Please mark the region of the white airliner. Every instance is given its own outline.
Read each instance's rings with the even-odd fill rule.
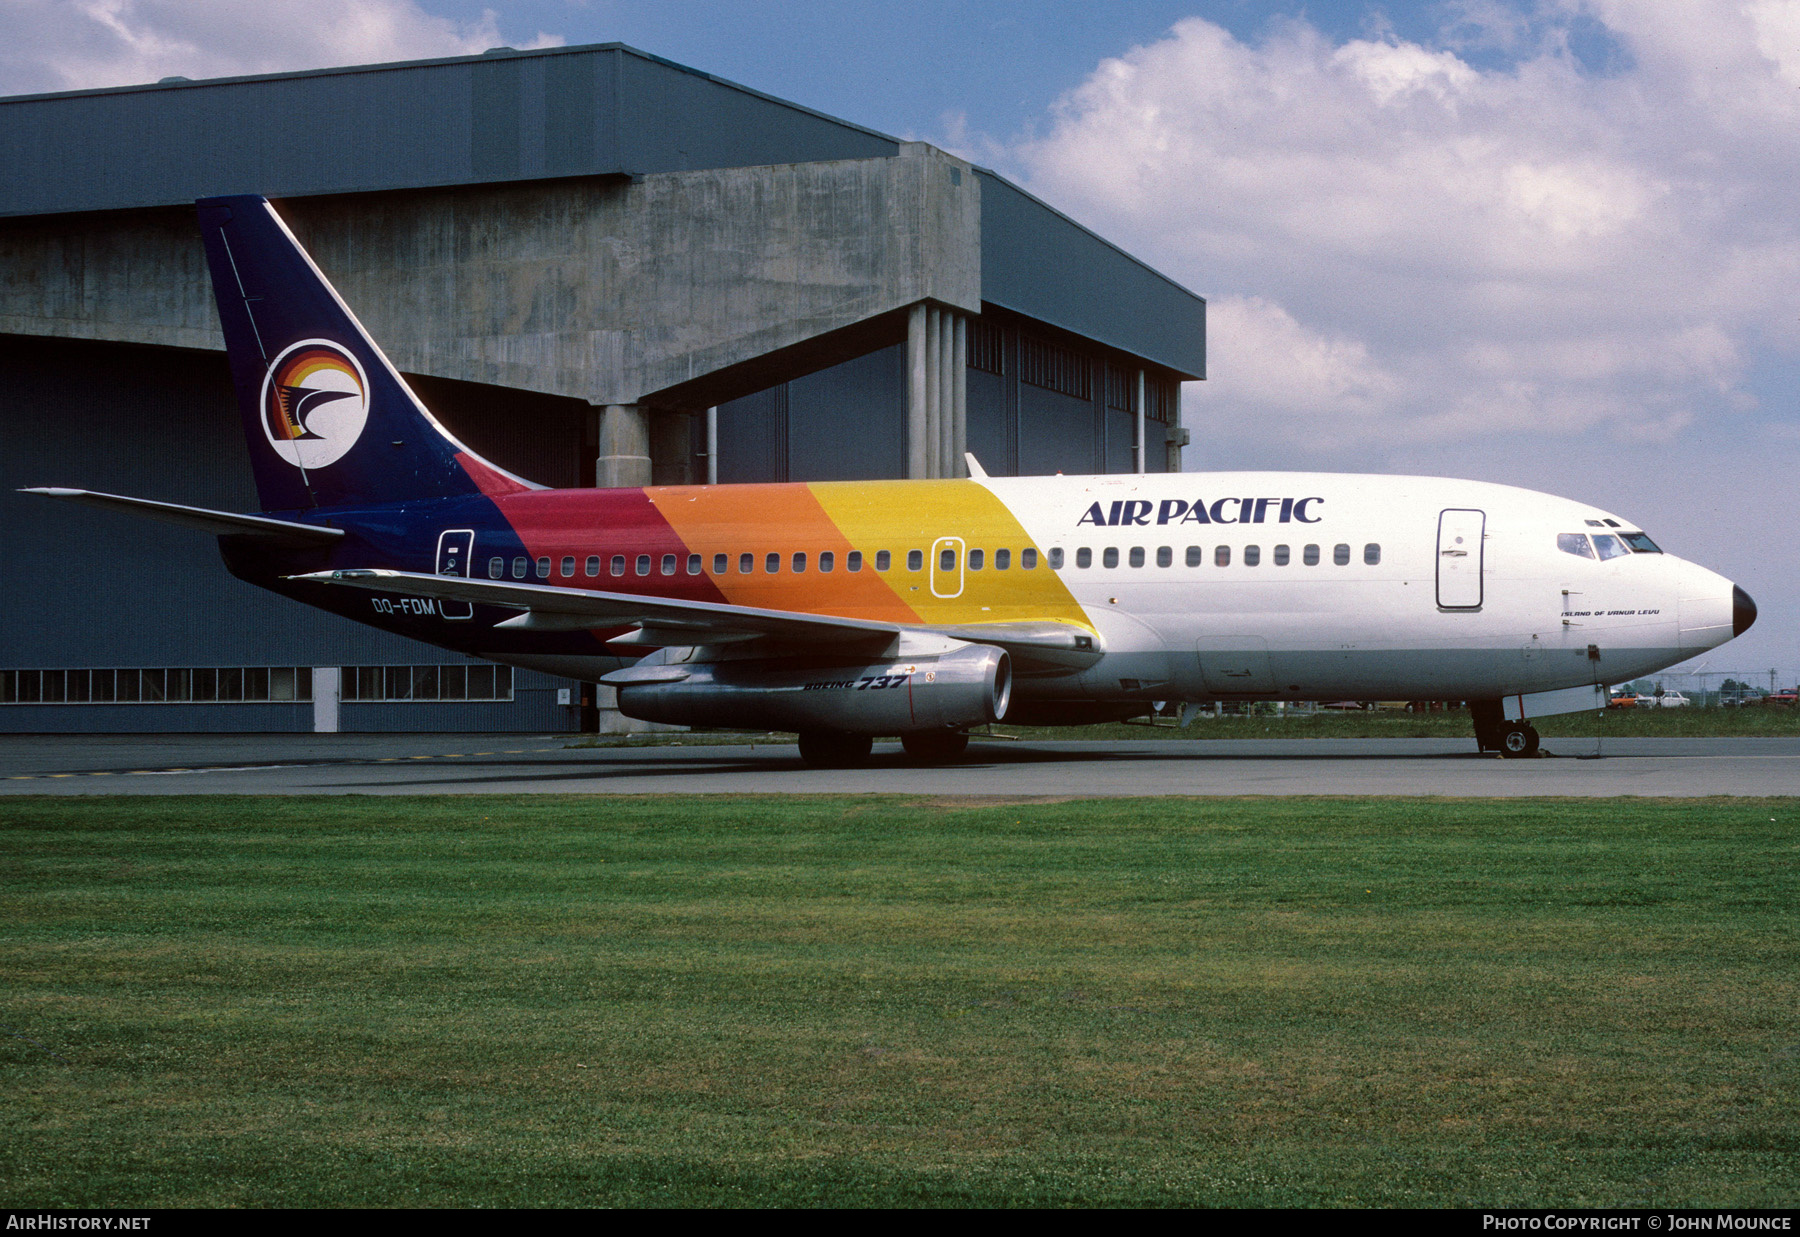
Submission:
[[[1709,570],[1663,552],[1629,520],[1585,504],[1508,486],[1435,478],[1273,472],[990,479],[971,456],[969,480],[548,490],[507,473],[469,451],[432,418],[262,198],[203,200],[201,222],[264,514],[247,516],[73,490],[36,491],[217,532],[228,568],[251,582],[385,629],[488,659],[614,685],[623,713],[656,722],[795,730],[809,763],[845,766],[867,757],[873,735],[898,735],[917,758],[953,758],[975,725],[1080,723],[1142,714],[1155,702],[1371,699],[1468,700],[1480,747],[1523,756],[1538,750],[1531,718],[1604,704],[1603,685],[1649,674],[1741,635],[1757,614],[1744,590]]]

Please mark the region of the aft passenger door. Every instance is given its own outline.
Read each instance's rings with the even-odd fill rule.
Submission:
[[[1437,603],[1441,610],[1479,610],[1483,603],[1483,557],[1485,514],[1482,510],[1464,509],[1446,509],[1441,512],[1438,533],[1436,581]]]
[[[472,555],[473,530],[446,530],[440,534],[437,550],[435,574],[469,578]],[[467,620],[472,618],[472,603],[445,599],[438,602],[439,614],[446,620]]]

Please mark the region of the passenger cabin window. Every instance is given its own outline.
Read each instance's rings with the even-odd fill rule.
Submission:
[[[1256,545],[1247,545],[1244,549],[1244,565],[1251,567],[1258,566],[1260,562],[1260,547]]]
[[[635,566],[636,575],[640,577],[649,576],[651,568],[651,557],[646,554],[641,554],[636,557]]]
[[[1157,566],[1161,568],[1167,568],[1173,565],[1173,554],[1172,547],[1162,546],[1157,549]]]
[[[1633,551],[1641,553],[1662,553],[1659,547],[1646,535],[1641,532],[1626,532],[1619,534],[1625,542]]]
[[[1377,543],[1367,543],[1364,548],[1363,559],[1365,565],[1379,565],[1381,558],[1381,546]]]
[[[746,552],[739,555],[739,564],[738,569],[740,574],[750,574],[754,572],[754,554]]]
[[[1342,566],[1348,565],[1350,561],[1350,546],[1346,543],[1339,543],[1334,547],[1333,560],[1335,565]]]
[[[702,574],[702,555],[691,553],[687,556],[686,565],[686,575],[695,576]]]
[[[625,574],[626,566],[626,558],[622,555],[615,555],[611,557],[610,568],[610,574],[615,577],[621,577]]]
[[[985,551],[981,549],[970,549],[967,556],[967,567],[973,571],[983,569],[985,561]]]
[[[712,574],[721,575],[728,571],[729,563],[729,556],[724,553],[715,553],[712,562]]]
[[[488,574],[491,579],[499,579],[503,577],[505,569],[505,560],[499,556],[489,559]]]
[[[1185,562],[1188,567],[1197,567],[1202,565],[1204,558],[1203,546],[1191,545],[1186,549]]]
[[[946,572],[954,571],[956,567],[957,552],[949,547],[940,551],[939,560],[939,570]]]
[[[1055,546],[1048,551],[1048,566],[1054,570],[1062,569],[1065,561],[1065,555],[1063,549]]]
[[[1285,566],[1289,564],[1290,558],[1290,547],[1284,544],[1274,546],[1273,555],[1273,563],[1278,566]]]
[[[883,550],[877,552],[875,562],[875,569],[879,572],[886,572],[890,570],[891,566],[891,551]]]
[[[922,570],[923,566],[923,550],[914,549],[907,552],[907,570],[914,572]]]
[[[1231,551],[1229,546],[1222,545],[1215,548],[1214,559],[1215,565],[1219,567],[1229,566],[1231,561]]]
[[[831,573],[835,567],[835,552],[826,551],[820,553],[818,561],[818,570],[822,573]]]
[[[863,564],[863,556],[861,551],[850,551],[846,557],[846,570],[853,573],[861,571]]]
[[[1599,557],[1602,561],[1627,555],[1631,552],[1618,537],[1610,534],[1593,534],[1593,541]]]
[[[1011,549],[1002,548],[995,551],[994,556],[994,569],[1002,571],[1010,569],[1011,563]]]
[[[1033,570],[1037,566],[1038,558],[1038,551],[1034,548],[1027,548],[1021,551],[1020,560],[1020,566],[1022,570]],[[1058,550],[1056,561],[1050,565],[1054,566],[1060,565],[1060,554]]]
[[[1140,568],[1144,566],[1146,561],[1144,548],[1140,546],[1136,547],[1132,547],[1129,552],[1129,566],[1136,568]]]
[[[1318,565],[1320,561],[1320,547],[1316,544],[1307,544],[1303,550],[1303,563],[1308,566]]]
[[[1119,552],[1117,547],[1106,547],[1103,551],[1103,563],[1106,568],[1116,568],[1119,564]]]
[[[794,573],[804,573],[807,569],[807,554],[804,552],[796,552],[792,554],[791,568]]]
[[[1570,554],[1591,559],[1594,558],[1594,553],[1586,535],[1581,533],[1565,533],[1557,535],[1557,546],[1560,551]],[[1598,524],[1597,520],[1589,523]]]
[[[548,578],[550,574],[551,559],[547,557],[538,557],[535,561],[535,574],[537,578],[542,579]]]
[[[765,563],[764,565],[765,573],[772,574],[778,573],[780,569],[780,554],[777,552],[770,552],[765,555]]]
[[[586,576],[591,578],[596,577],[600,574],[600,560],[599,556],[595,555],[586,557],[584,566]]]
[[[672,576],[676,574],[677,564],[677,556],[671,552],[661,556],[661,575],[666,576]]]
[[[562,558],[560,566],[560,575],[566,578],[571,577],[575,574],[575,559],[571,556],[566,556]]]
[[[1092,563],[1092,552],[1090,548],[1084,547],[1077,549],[1076,556],[1076,566],[1083,569],[1091,567]]]
[[[525,579],[527,572],[527,559],[523,557],[517,557],[513,560],[512,569],[512,574],[514,579]]]

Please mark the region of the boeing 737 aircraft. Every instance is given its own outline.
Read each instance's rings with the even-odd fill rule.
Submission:
[[[33,491],[215,532],[228,568],[244,580],[359,621],[477,657],[615,686],[622,713],[655,722],[795,731],[808,763],[845,766],[867,758],[874,735],[898,735],[918,759],[954,758],[981,723],[1071,724],[1141,715],[1154,702],[1401,698],[1469,700],[1480,748],[1527,756],[1538,746],[1530,718],[1600,704],[1602,685],[1652,673],[1744,633],[1757,613],[1744,591],[1713,572],[1665,553],[1629,520],[1586,504],[1501,485],[1423,477],[1253,473],[988,478],[971,458],[971,479],[550,490],[508,473],[463,446],[432,417],[267,203],[252,195],[200,201],[202,230],[263,513],[249,516],[64,488]]]

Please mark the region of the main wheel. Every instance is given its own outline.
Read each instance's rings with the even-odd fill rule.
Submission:
[[[908,756],[917,762],[932,764],[949,762],[961,756],[968,748],[969,738],[966,732],[947,730],[910,732],[901,736],[902,745]]]
[[[1539,750],[1540,740],[1538,732],[1530,725],[1514,724],[1506,727],[1501,736],[1501,754],[1508,758],[1519,758],[1535,756]]]
[[[806,764],[816,768],[849,768],[861,765],[868,759],[872,749],[872,736],[831,731],[801,732],[798,738],[799,753]]]

